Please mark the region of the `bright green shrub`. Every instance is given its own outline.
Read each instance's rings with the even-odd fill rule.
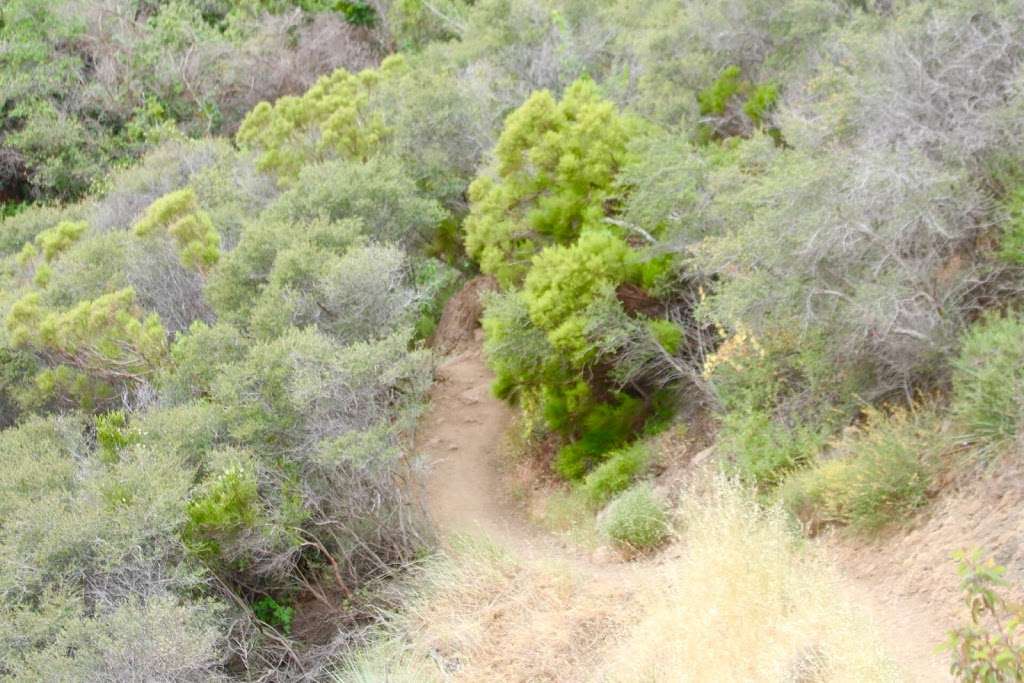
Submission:
[[[579,479],[605,458],[609,452],[624,445],[638,432],[644,421],[645,406],[642,401],[624,394],[609,397],[606,402],[593,401],[585,383],[581,382],[570,391],[561,392],[548,388],[545,394],[543,410],[548,424],[569,437],[571,442],[560,449],[555,458],[555,468],[565,478],[571,480]]]
[[[220,237],[213,225],[209,216],[199,207],[195,192],[190,187],[164,196],[153,203],[134,227],[135,233],[142,237],[148,237],[160,230],[165,230],[175,241],[180,253],[182,265],[200,272],[204,272],[217,263],[220,256]]]
[[[612,103],[601,99],[597,86],[586,78],[571,85],[560,103],[547,91],[536,92],[508,118],[495,151],[494,175],[482,175],[469,186],[471,209],[465,224],[467,253],[479,262],[483,272],[494,275],[504,287],[516,283],[526,274],[529,259],[548,243],[569,244],[588,228],[601,227],[605,216],[605,202],[611,197],[612,181],[627,157],[627,144],[638,128],[634,122],[617,113]]]
[[[698,94],[698,99],[701,113],[707,115],[711,114],[720,115],[724,113],[730,100],[739,92],[742,86],[742,72],[739,66],[733,65],[723,70],[721,74],[713,84]]]
[[[764,123],[766,115],[776,105],[778,98],[778,88],[773,84],[762,84],[753,89],[743,106],[743,111],[755,124],[760,125]]]
[[[283,187],[294,184],[301,169],[307,165],[333,158],[339,158],[366,161],[379,147],[388,132],[379,114],[370,110],[368,106],[370,96],[381,80],[402,72],[406,67],[404,58],[397,54],[384,60],[378,69],[368,69],[353,75],[343,68],[321,78],[303,96],[284,96],[272,104],[263,101],[251,111],[240,126],[236,138],[240,147],[257,150],[260,154],[258,165],[261,169],[275,173]]]
[[[84,213],[82,205],[56,206],[38,204],[28,206],[14,215],[3,217],[0,221],[0,254],[14,254],[33,241],[42,233],[64,222],[76,223],[81,222]]]
[[[42,232],[37,236],[36,241],[46,261],[51,261],[58,255],[80,239],[88,227],[88,223],[82,222],[63,221],[55,226]]]
[[[189,550],[205,560],[209,561],[217,559],[224,544],[231,544],[240,535],[251,531],[259,520],[260,510],[256,476],[251,464],[237,462],[207,480],[192,496],[186,510],[187,521],[182,531],[182,537]]]
[[[807,524],[814,526],[832,523],[847,524],[859,531],[872,533],[891,523],[902,521],[927,502],[927,491],[932,481],[932,457],[938,442],[938,429],[933,415],[914,410],[897,410],[888,415],[870,410],[864,423],[847,429],[840,440],[835,443],[828,459],[787,479],[781,489],[782,500],[789,511]]]
[[[1024,185],[1011,192],[1006,202],[1006,221],[1002,227],[1002,233],[999,245],[999,256],[1008,262],[1024,266]]]
[[[674,354],[678,352],[684,339],[685,332],[682,326],[669,320],[660,320],[656,319],[646,321],[647,328],[659,345],[665,349],[669,354]]]
[[[989,315],[970,328],[964,336],[960,353],[954,364],[952,408],[971,436],[983,439],[998,440],[1012,437],[1024,424],[1024,322],[1019,315],[1010,314],[1005,316]]]
[[[559,103],[546,91],[536,93],[509,117],[495,151],[494,175],[481,175],[470,188],[471,211],[465,222],[467,252],[506,289],[523,288],[489,300],[483,321],[488,358],[497,375],[495,394],[518,401],[532,423],[539,417],[568,441],[555,458],[555,469],[568,479],[579,479],[610,451],[627,443],[643,424],[649,405],[617,389],[613,354],[601,359],[599,339],[615,336],[620,327],[634,326],[618,298],[617,289],[623,285],[655,285],[671,271],[671,257],[648,258],[628,243],[618,226],[606,221],[617,192],[616,176],[628,157],[627,142],[641,131],[639,125],[602,100],[595,84],[584,78],[573,84]],[[676,351],[682,337],[666,325],[653,326]]]
[[[34,270],[33,284],[40,290],[45,304],[54,307],[70,307],[84,300],[96,298],[129,285],[126,278],[128,240],[118,233],[97,234],[93,233],[67,245],[50,263],[43,258],[25,261],[24,266]]]
[[[602,505],[622,491],[628,488],[647,466],[651,458],[651,452],[642,444],[635,444],[610,453],[606,460],[586,475],[582,482],[581,488],[591,504]]]
[[[631,552],[642,552],[652,550],[666,541],[670,533],[669,520],[665,505],[648,484],[637,484],[614,499],[601,514],[599,521],[600,530],[614,545]]]
[[[286,634],[290,634],[294,617],[294,607],[281,604],[271,596],[265,596],[253,603],[252,608],[254,613],[258,619],[277,628]]]
[[[585,310],[600,297],[611,297],[615,285],[629,279],[636,271],[634,253],[624,240],[605,229],[594,229],[583,233],[577,242],[569,246],[556,245],[546,248],[534,257],[523,291],[531,319],[538,327],[545,331],[553,348],[568,355],[578,363],[587,357],[587,345],[584,333],[586,323]]]
[[[697,141],[708,141],[714,133],[721,138],[736,135],[745,135],[750,132],[751,126],[758,127],[763,125],[769,112],[775,105],[778,99],[778,87],[771,83],[755,85],[742,78],[742,69],[734,65],[725,69],[714,83],[699,93],[697,97],[700,107],[700,113],[707,117],[721,117],[728,113],[733,113],[729,109],[730,103],[734,103],[749,120],[737,127],[737,121],[722,120],[725,127],[712,128],[703,124],[698,130]],[[778,138],[778,131],[769,131],[773,138]]]
[[[157,316],[151,314],[145,317],[134,305],[134,292],[129,288],[80,303],[68,310],[52,311],[42,307],[39,293],[28,293],[12,306],[7,316],[6,325],[12,345],[29,349],[50,360],[53,366],[37,375],[37,384],[49,393],[84,399],[95,391],[87,391],[87,383],[94,382],[111,387],[132,386],[145,381],[165,362],[167,352],[166,335]]]
[[[95,417],[96,436],[99,458],[105,462],[116,462],[119,458],[120,451],[135,443],[139,440],[138,434],[129,428],[126,413],[121,410],[116,410]]]
[[[512,292],[489,294],[485,298],[485,308],[482,324],[485,334],[484,349],[488,362],[496,376],[493,390],[496,396],[517,403],[531,412],[539,407],[541,390],[546,381],[555,382],[567,376],[568,370],[565,363],[553,350],[545,333],[531,323],[526,302],[521,292]]]

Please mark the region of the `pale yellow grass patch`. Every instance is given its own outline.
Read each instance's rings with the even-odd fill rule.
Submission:
[[[901,680],[885,653],[869,619],[844,595],[841,581],[834,569],[791,531],[781,510],[760,508],[749,494],[729,482],[718,480],[683,499],[681,554],[648,577],[643,594],[643,619],[610,651],[602,680],[630,683],[649,681],[668,682],[719,683],[723,681],[860,683]]]
[[[398,634],[364,655],[342,680],[371,681],[449,681],[554,682],[593,681],[597,664],[595,654],[605,650],[635,614],[631,581],[616,578],[621,568],[612,568],[606,575],[589,571],[590,565],[579,565],[573,560],[551,557],[516,559],[494,546],[477,541],[461,543],[459,547],[425,566],[395,627]]]
[[[602,651],[619,632],[631,613],[631,582],[589,573],[572,561],[557,558],[539,559],[513,559],[499,550],[475,544],[458,550],[452,559],[442,561],[425,572],[425,583],[406,614],[406,630],[418,651],[427,652],[442,664],[453,681],[593,681],[594,653]]]

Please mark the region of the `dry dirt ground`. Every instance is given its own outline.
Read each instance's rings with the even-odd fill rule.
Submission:
[[[819,540],[836,559],[848,580],[849,594],[872,615],[881,635],[908,680],[929,683],[951,680],[947,670],[947,655],[935,651],[957,616],[956,576],[948,554],[956,547],[975,544],[1000,547],[1008,559],[1020,566],[1023,549],[999,535],[1016,524],[1015,544],[1022,538],[1021,491],[1007,481],[1001,489],[986,483],[984,496],[975,490],[956,491],[938,501],[931,514],[910,531],[880,542],[856,544],[836,537]],[[478,331],[475,340],[466,343],[439,367],[429,410],[417,429],[416,450],[427,457],[430,466],[425,493],[426,507],[446,539],[463,534],[485,535],[517,557],[570,563],[573,573],[593,577],[598,584],[616,572],[633,572],[643,569],[636,562],[609,565],[607,561],[594,562],[585,550],[575,551],[529,522],[520,503],[508,492],[500,464],[506,433],[515,418],[512,409],[492,396],[489,389],[493,377],[484,363]],[[989,528],[992,515],[1002,515],[1001,523]],[[507,676],[511,668],[490,673]],[[521,680],[548,680],[527,676]]]
[[[930,674],[926,664],[935,658],[927,649],[899,637],[899,633],[914,633],[916,638],[929,645],[943,643],[950,628],[969,622],[969,611],[963,603],[953,554],[958,551],[977,549],[1006,567],[1010,584],[1019,588],[1010,596],[1017,601],[1024,599],[1019,589],[1024,583],[1024,469],[1018,452],[1010,452],[1002,459],[962,476],[960,481],[946,482],[936,499],[904,527],[879,540],[853,541],[838,534],[823,539],[866,604],[875,610],[883,627],[893,632],[894,649],[902,649],[902,655],[915,664],[921,681],[952,680],[947,673],[936,670]]]
[[[526,531],[502,485],[499,466],[500,450],[506,433],[513,419],[512,409],[506,404],[492,397],[489,388],[492,376],[483,362],[479,347],[474,345],[439,365],[431,395],[430,408],[417,429],[417,452],[425,455],[431,461],[425,496],[428,511],[440,530],[450,533],[482,533],[500,542],[517,544],[526,540]]]

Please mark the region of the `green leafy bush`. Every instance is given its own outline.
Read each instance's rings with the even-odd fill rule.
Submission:
[[[303,96],[284,96],[272,104],[263,101],[250,112],[240,126],[236,138],[241,147],[259,151],[259,168],[275,173],[282,186],[294,185],[303,166],[333,158],[368,160],[380,146],[387,131],[379,114],[368,107],[370,94],[380,81],[400,72],[407,66],[403,57],[396,55],[384,60],[378,69],[368,69],[353,75],[343,68],[321,78]]]
[[[755,124],[760,125],[764,123],[767,113],[776,105],[778,98],[778,88],[773,84],[765,84],[755,87],[751,92],[743,106],[743,110]]]
[[[1017,315],[990,315],[973,326],[964,336],[959,357],[954,361],[953,390],[953,411],[963,422],[970,435],[983,439],[998,440],[1012,437],[1024,424],[1024,321]]]
[[[638,484],[616,497],[601,514],[599,521],[600,530],[614,545],[631,552],[644,552],[654,549],[666,541],[670,533],[669,521],[665,506],[648,484]]]
[[[723,451],[734,456],[737,470],[744,481],[764,489],[772,488],[780,483],[786,475],[810,463],[826,439],[812,427],[800,424],[793,426],[786,425],[762,410],[750,409],[727,413],[723,418],[718,440]]]
[[[294,617],[294,607],[281,604],[271,596],[265,596],[253,603],[252,608],[254,613],[258,619],[277,628],[286,634],[290,634]]]
[[[529,272],[526,277],[523,294],[531,319],[536,326],[545,331],[552,347],[568,356],[576,365],[581,365],[588,360],[588,346],[585,334],[587,310],[597,299],[611,297],[615,285],[631,280],[637,273],[635,254],[624,240],[605,229],[596,228],[582,233],[577,241],[569,246],[549,246],[533,257]]]
[[[698,94],[698,100],[702,114],[709,114],[720,115],[724,113],[730,100],[739,93],[742,85],[742,71],[739,66],[733,65],[723,70],[721,74],[713,84]]]
[[[223,544],[234,542],[237,537],[251,530],[257,523],[260,512],[256,477],[251,465],[235,463],[211,478],[193,496],[187,507],[187,522],[182,531],[182,537],[189,550],[207,561],[218,560]]]
[[[46,261],[51,261],[61,252],[65,250],[80,238],[88,227],[88,223],[64,221],[51,228],[43,231],[36,238],[36,242],[39,246]]]
[[[570,438],[570,442],[559,450],[555,458],[555,470],[567,479],[576,481],[607,457],[609,452],[624,445],[639,432],[645,418],[645,406],[642,401],[623,394],[609,398],[605,401],[594,401],[585,390],[585,384],[581,383],[577,390],[560,394],[552,389],[546,390],[543,408],[547,423]]]
[[[610,453],[606,460],[586,475],[582,482],[581,487],[589,502],[594,505],[602,505],[616,495],[630,486],[644,471],[651,459],[651,455],[647,447],[641,444],[635,444]]]
[[[27,348],[50,359],[53,365],[37,374],[36,383],[42,394],[79,402],[84,406],[95,407],[95,401],[109,396],[112,389],[137,386],[154,373],[166,359],[166,335],[156,314],[144,315],[134,304],[134,292],[129,288],[105,295],[90,301],[84,301],[65,311],[56,311],[44,309],[39,293],[29,293],[11,307],[5,324],[14,346]]]
[[[16,214],[0,218],[0,253],[5,255],[16,253],[38,237],[42,233],[64,222],[80,223],[84,213],[82,206],[54,206],[39,204],[27,206]]]
[[[118,460],[120,451],[138,441],[138,434],[129,428],[126,414],[120,410],[116,410],[97,416],[95,420],[96,430],[96,436],[100,459],[110,463]]]
[[[467,253],[480,263],[482,271],[495,276],[504,287],[515,284],[527,273],[529,259],[546,244],[569,244],[589,228],[602,227],[605,203],[611,196],[613,178],[627,157],[627,142],[635,133],[636,123],[616,111],[612,103],[601,99],[597,86],[587,78],[573,83],[559,103],[547,90],[535,93],[509,117],[495,150],[496,164],[492,174],[482,175],[470,185],[471,210],[465,224]]]
[[[594,82],[583,78],[572,85],[559,102],[548,92],[537,92],[509,117],[496,148],[493,173],[479,176],[470,189],[471,211],[465,222],[467,250],[485,273],[494,275],[507,294],[489,299],[483,320],[488,358],[496,373],[495,393],[519,402],[533,425],[539,418],[567,441],[555,457],[555,469],[566,478],[579,479],[610,451],[627,443],[643,425],[652,406],[623,387],[642,384],[638,373],[626,381],[615,375],[615,357],[629,351],[635,330],[663,356],[680,351],[682,336],[672,324],[626,313],[618,292],[626,286],[640,298],[653,300],[643,289],[671,272],[671,259],[644,254],[630,242],[626,230],[608,216],[614,212],[617,174],[629,158],[627,143],[643,129],[636,121],[617,112],[613,104],[602,99]],[[659,339],[673,348],[668,352]]]
[[[181,262],[185,267],[204,272],[217,263],[220,255],[220,238],[208,214],[199,207],[195,192],[190,187],[161,197],[150,206],[134,227],[135,233],[141,237],[147,237],[163,229],[175,241],[180,253]]]
[[[966,605],[970,611],[971,623],[951,631],[945,647],[952,655],[951,672],[961,680],[970,683],[1007,683],[1024,680],[1024,607],[1009,601],[1005,594],[1009,582],[1004,578],[1005,567],[998,565],[991,559],[983,562],[977,550],[972,553],[960,551],[954,554]]]

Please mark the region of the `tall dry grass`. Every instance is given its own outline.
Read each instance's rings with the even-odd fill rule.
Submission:
[[[375,649],[360,656],[340,680],[370,683],[421,681],[583,682],[593,680],[596,653],[604,651],[623,632],[625,624],[637,617],[633,597],[635,581],[619,579],[621,574],[633,574],[634,567],[614,567],[606,573],[590,571],[590,565],[537,550],[518,549],[526,556],[514,557],[506,551],[480,539],[461,539],[452,550],[426,564],[412,584],[402,613],[392,625],[394,632]]]
[[[899,674],[887,657],[869,619],[843,593],[842,583],[834,568],[794,533],[780,508],[765,509],[735,483],[718,478],[685,497],[680,514],[683,524],[681,555],[650,576],[644,589],[643,618],[607,654],[607,665],[599,680],[634,683],[644,681],[700,683],[718,683],[722,681],[861,683],[900,680]]]

